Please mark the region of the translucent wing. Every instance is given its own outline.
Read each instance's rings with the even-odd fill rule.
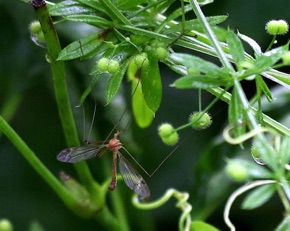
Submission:
[[[140,200],[142,200],[148,198],[150,195],[150,191],[145,181],[142,177],[131,165],[120,153],[118,153],[119,159],[119,166],[121,174],[127,186],[131,189],[136,193],[138,194]]]
[[[105,145],[101,145],[97,146],[85,146],[68,148],[61,151],[57,156],[57,160],[61,161],[62,162],[74,163],[89,159],[96,156],[99,156],[104,153],[100,151],[102,149],[107,146]]]

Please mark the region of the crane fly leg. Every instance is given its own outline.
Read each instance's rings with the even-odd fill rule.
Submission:
[[[117,151],[114,151],[113,153],[112,168],[112,179],[110,185],[108,189],[111,191],[112,191],[116,188],[117,184],[116,174],[117,170],[116,167],[117,169]]]

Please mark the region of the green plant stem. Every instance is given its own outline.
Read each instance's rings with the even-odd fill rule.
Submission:
[[[20,104],[22,97],[23,96],[19,93],[21,92],[14,92],[14,93],[10,95],[11,96],[5,101],[3,106],[1,109],[0,115],[8,122],[12,120],[13,116],[14,116],[19,104]],[[0,139],[2,135],[2,133],[1,132],[0,135]]]
[[[274,35],[271,42],[270,43],[267,49],[265,50],[268,51],[272,48],[272,47],[275,42],[276,38],[276,35]]]
[[[265,123],[268,127],[272,128],[281,134],[284,135],[290,136],[290,129],[289,129],[280,123],[274,120],[270,117],[264,114],[263,113],[263,118]],[[231,99],[231,95],[230,93],[225,91],[221,88],[211,88],[213,89],[208,89],[208,93],[209,92],[222,100],[227,103],[229,103]],[[251,112],[255,115],[257,111],[258,110],[253,107],[250,107]]]
[[[231,70],[234,70],[232,66],[228,60],[219,43],[206,18],[202,12],[200,7],[197,1],[195,0],[190,0],[190,3],[192,8],[195,13],[197,18],[204,29],[206,34],[208,35],[210,41],[211,41],[214,48],[223,65]]]
[[[107,206],[104,206],[100,212],[99,212],[95,215],[95,219],[101,224],[102,224],[104,228],[105,228],[109,231],[113,231],[111,230],[118,231],[123,231],[122,227],[121,227],[119,222],[111,212],[108,208]]]
[[[277,187],[277,191],[279,195],[279,196],[281,199],[283,205],[287,213],[289,214],[290,210],[290,207],[289,202],[286,195],[285,196],[286,192],[283,191],[283,183],[281,188],[280,186]]]
[[[78,138],[77,131],[70,104],[67,89],[67,85],[65,76],[65,72],[64,63],[61,61],[57,61],[58,54],[60,53],[61,49],[57,34],[54,27],[53,23],[49,15],[46,5],[41,7],[35,8],[36,15],[41,25],[43,32],[45,36],[46,45],[48,50],[48,58],[50,62],[51,67],[56,100],[57,102],[59,113],[66,141],[68,146],[78,146],[80,143]],[[95,190],[95,183],[87,165],[85,162],[82,162],[74,165],[82,182],[90,193]]]
[[[46,167],[37,157],[34,153],[18,135],[9,125],[1,115],[0,117],[0,129],[14,145],[20,152],[23,156],[30,164],[36,171],[49,185],[62,200],[71,210],[84,217],[88,217],[92,216],[92,211],[82,208],[80,204],[75,200],[71,194]]]

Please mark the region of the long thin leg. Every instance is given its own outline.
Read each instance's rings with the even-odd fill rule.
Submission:
[[[112,191],[116,188],[117,184],[116,174],[117,168],[116,170],[117,166],[117,152],[119,151],[115,150],[117,151],[113,151],[113,155],[112,168],[112,178],[111,183],[109,187],[109,190]]]

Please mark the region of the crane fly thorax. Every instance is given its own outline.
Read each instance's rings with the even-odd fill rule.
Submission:
[[[111,150],[112,151],[114,151],[119,150],[122,146],[122,142],[121,144],[120,140],[115,137],[114,138],[110,140],[107,146],[107,148]]]

